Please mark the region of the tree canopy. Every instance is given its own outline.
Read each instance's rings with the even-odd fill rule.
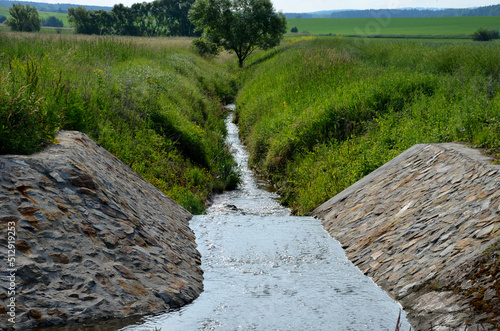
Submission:
[[[47,18],[42,20],[42,26],[53,27],[62,27],[64,26],[63,21],[59,19],[54,16],[50,16]]]
[[[277,46],[280,42],[284,33],[286,32],[286,17],[281,13],[276,13],[270,0],[197,0],[190,9],[189,14],[190,19],[196,27],[196,31],[203,32],[203,38],[229,51],[233,51],[238,56],[239,64],[241,67],[246,58],[257,48],[268,49]]]
[[[190,36],[194,35],[194,25],[188,20],[188,11],[194,0],[157,0],[152,2],[134,3],[131,7],[127,7],[122,4],[115,5],[110,12],[102,10],[88,10],[83,7],[73,8],[68,8],[68,14],[69,20],[75,27],[77,33],[86,34],[109,34],[139,36]]]
[[[76,8],[72,7],[68,9],[68,21],[75,25],[75,32],[79,34],[98,34],[96,35],[110,34],[112,33],[111,18],[112,13],[102,10],[88,10],[81,6]]]
[[[9,10],[10,17],[6,20],[5,24],[10,27],[14,31],[29,32],[33,32],[40,31],[42,23],[36,8],[29,5],[17,4],[13,3]]]

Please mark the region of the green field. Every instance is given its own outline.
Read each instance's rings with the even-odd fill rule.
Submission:
[[[306,31],[313,34],[323,34],[367,36],[380,35],[388,36],[390,35],[397,36],[401,35],[412,36],[450,36],[467,37],[482,27],[489,29],[500,29],[500,17],[445,17],[441,18],[393,18],[379,19],[371,18],[313,19],[288,19],[288,32],[293,26],[297,26],[299,33]]]
[[[67,14],[63,13],[47,12],[42,11],[38,11],[39,15],[42,20],[47,18],[51,16],[54,16],[62,21],[64,25],[64,27],[68,27],[70,26],[68,20]],[[9,7],[0,7],[0,15],[6,16],[7,18],[10,17],[9,11]]]

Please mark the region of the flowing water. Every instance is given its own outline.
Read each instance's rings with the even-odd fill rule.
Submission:
[[[292,217],[289,210],[279,204],[278,197],[266,183],[253,175],[247,166],[248,155],[238,138],[238,130],[230,115],[227,121],[229,142],[242,171],[242,183],[238,189],[215,197],[213,204],[207,211],[207,215],[195,216],[190,224],[197,237],[198,248],[202,255],[202,267],[205,273],[204,292],[194,302],[175,311],[144,318],[141,321],[120,330],[125,331],[153,330],[157,328],[163,331],[220,330],[394,330],[401,307],[347,259],[340,244],[325,232],[319,220],[308,217]],[[403,314],[403,331],[411,328]]]

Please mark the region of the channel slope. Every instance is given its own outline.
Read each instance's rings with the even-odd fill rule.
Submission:
[[[9,293],[9,282],[5,281],[10,272],[3,266],[0,270],[0,330],[21,329],[156,312],[183,305],[195,299],[203,289],[200,255],[196,248],[195,237],[188,224],[192,215],[82,133],[65,131],[58,135],[59,144],[53,144],[40,153],[29,156],[6,155],[0,157],[0,256],[7,257],[7,227],[15,224],[16,255],[14,264],[9,267],[15,273],[15,295]],[[16,303],[14,311],[9,305],[13,297]],[[11,323],[12,313],[15,312],[15,323]]]
[[[331,199],[315,209],[311,214],[321,219],[326,230],[343,245],[349,258],[366,274],[402,303],[415,330],[455,330],[470,325],[482,325],[487,329],[496,329],[499,325],[500,299],[500,286],[498,282],[499,260],[494,248],[500,233],[500,166],[491,164],[488,159],[477,150],[458,144],[423,144],[416,145]]]

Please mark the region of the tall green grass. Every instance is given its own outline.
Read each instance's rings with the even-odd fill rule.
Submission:
[[[232,100],[236,92],[236,81],[228,66],[201,58],[191,50],[191,40],[180,38],[113,38],[10,33],[0,33],[0,153],[33,153],[53,141],[58,129],[83,131],[159,188],[193,213],[202,213],[206,202],[212,192],[233,188],[239,180],[237,168],[225,144],[224,104]]]
[[[250,150],[252,165],[277,185],[285,203],[299,213],[305,213],[344,189],[414,144],[421,143],[460,141],[499,152],[500,145],[500,46],[496,44],[421,43],[415,42],[371,40],[351,40],[339,38],[307,38],[289,40],[278,49],[254,58],[252,78],[247,81],[237,97],[237,113],[242,135]]]

